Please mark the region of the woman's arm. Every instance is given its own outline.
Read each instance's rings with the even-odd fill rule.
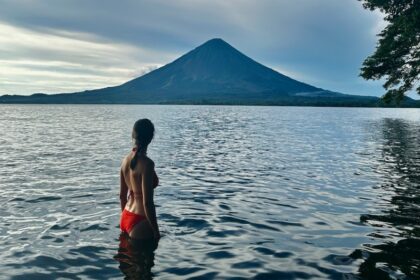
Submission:
[[[120,193],[119,198],[120,196],[121,211],[123,211],[127,202],[127,198],[128,188],[124,178],[124,176],[121,168],[120,173]]]
[[[143,206],[144,205],[146,217],[150,224],[153,230],[154,237],[158,239],[160,237],[159,232],[157,221],[155,208],[153,196],[154,196],[154,188],[153,184],[154,174],[154,163],[151,161],[143,165],[142,180]]]

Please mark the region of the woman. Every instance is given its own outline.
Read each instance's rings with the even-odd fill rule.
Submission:
[[[154,163],[146,154],[148,146],[152,140],[154,135],[154,126],[149,119],[140,119],[134,125],[132,133],[132,137],[134,141],[134,147],[131,153],[124,158],[122,164],[120,174],[120,198],[122,211],[120,225],[121,230],[126,233],[132,238],[137,239],[146,239],[153,238],[157,241],[160,237],[156,216],[155,207],[153,197],[154,189],[158,184],[158,178],[154,170]]]

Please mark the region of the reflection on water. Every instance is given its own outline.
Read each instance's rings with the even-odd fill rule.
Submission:
[[[114,258],[119,261],[120,264],[119,267],[121,271],[125,276],[125,279],[152,279],[153,274],[151,270],[154,265],[154,251],[158,248],[158,243],[151,240],[134,240],[130,238],[127,234],[121,233],[119,237],[119,245],[118,254]]]
[[[385,119],[378,128],[382,135],[384,141],[382,149],[380,164],[377,171],[384,175],[380,187],[388,193],[392,193],[390,198],[385,200],[384,209],[378,214],[366,214],[361,216],[360,220],[377,228],[371,235],[377,243],[364,245],[363,249],[355,251],[351,256],[365,260],[360,266],[360,272],[363,277],[371,279],[386,279],[399,278],[403,279],[405,275],[413,279],[420,279],[420,126],[397,119]]]
[[[419,226],[420,114],[418,109],[331,108],[208,106],[0,105],[0,255],[0,279],[156,279],[419,279]],[[149,152],[155,163],[161,184],[155,191],[158,220],[162,235],[158,248],[136,245],[120,235],[119,177],[120,160],[131,148],[131,126],[140,116],[154,120],[157,131]]]

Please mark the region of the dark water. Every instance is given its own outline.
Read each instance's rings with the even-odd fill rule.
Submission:
[[[13,279],[181,279],[420,279],[420,109],[388,109],[197,106],[11,106],[1,105],[0,110],[0,279]],[[163,236],[156,250],[149,244],[133,244],[119,233],[119,162],[131,147],[130,131],[134,120],[146,116],[156,123],[157,133],[149,153],[155,161],[161,184],[156,191],[157,212]]]

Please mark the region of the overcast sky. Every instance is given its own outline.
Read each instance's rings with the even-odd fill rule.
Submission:
[[[148,72],[171,61],[208,40],[217,37],[223,39],[253,59],[290,77],[322,88],[345,93],[381,96],[384,91],[380,82],[365,81],[358,76],[360,67],[364,59],[374,51],[377,39],[376,35],[385,25],[381,13],[364,10],[358,0],[229,0],[179,0],[175,1],[159,0],[144,1],[140,0],[0,0],[0,94],[31,94],[37,92],[52,93],[71,92],[117,85]]]

